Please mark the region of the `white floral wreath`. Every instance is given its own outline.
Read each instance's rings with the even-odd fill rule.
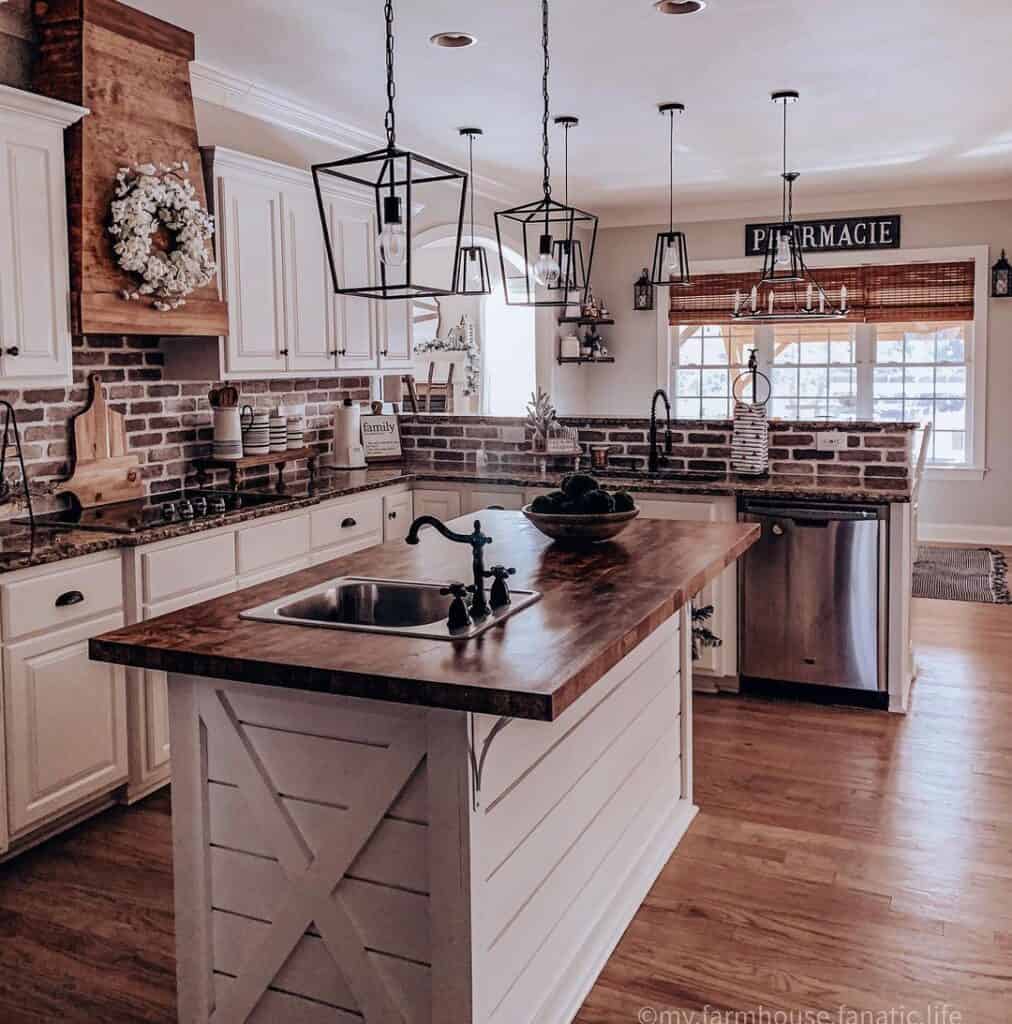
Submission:
[[[123,299],[138,300],[143,296],[150,296],[155,309],[164,312],[183,307],[187,295],[211,282],[216,271],[216,265],[207,245],[214,235],[214,217],[201,207],[192,184],[185,176],[190,168],[185,161],[158,167],[150,163],[130,168],[121,168],[116,176],[117,186],[112,204],[110,233],[116,240],[113,249],[121,269],[140,278],[142,282],[139,289],[122,291]],[[167,251],[155,250],[151,238],[162,226],[173,235],[173,246]]]

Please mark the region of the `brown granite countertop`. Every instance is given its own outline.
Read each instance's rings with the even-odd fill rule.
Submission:
[[[597,477],[608,490],[624,489],[639,493],[706,495],[710,496],[765,495],[782,499],[840,501],[871,504],[907,503],[912,499],[909,487],[896,488],[892,486],[869,488],[866,483],[852,486],[823,484],[799,477],[771,477],[759,479],[734,475],[723,475],[716,479],[683,480],[646,477],[614,471],[599,475],[588,469],[589,474]],[[497,468],[448,468],[409,463],[410,479],[420,482],[468,483],[536,488],[555,487],[566,471],[555,471],[543,476],[535,470],[508,466]]]
[[[92,658],[136,667],[402,703],[552,721],[759,538],[759,526],[637,520],[616,540],[584,552],[558,549],[518,512],[484,512],[484,527],[495,540],[486,553],[488,561],[516,566],[515,587],[541,591],[542,599],[474,640],[448,641],[348,632],[240,619],[239,612],[343,575],[443,581],[469,579],[471,551],[427,529],[416,547],[395,541],[91,640]],[[456,521],[464,529],[467,516]]]
[[[123,538],[113,534],[71,530],[57,533],[49,530],[37,530],[33,538],[30,529],[8,523],[0,523],[0,574],[80,557],[120,547]]]

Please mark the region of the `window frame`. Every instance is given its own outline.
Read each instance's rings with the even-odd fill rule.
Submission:
[[[822,267],[973,260],[975,265],[974,288],[974,318],[967,336],[969,377],[967,388],[967,462],[962,465],[928,463],[926,471],[930,479],[983,479],[986,472],[987,356],[989,321],[991,251],[988,245],[919,249],[811,254],[805,260],[816,271]],[[858,362],[858,419],[872,419],[875,323],[856,323],[855,327],[856,355]],[[677,371],[672,340],[673,329],[669,325],[669,302],[657,301],[657,387],[677,389]],[[758,269],[754,258],[694,262],[692,272],[700,274],[738,273]],[[757,324],[757,343],[766,330],[771,337],[766,350],[771,354],[773,325]],[[763,362],[763,346],[757,344]]]

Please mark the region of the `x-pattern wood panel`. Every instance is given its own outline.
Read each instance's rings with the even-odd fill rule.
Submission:
[[[404,1024],[406,1018],[399,1003],[400,997],[368,953],[359,930],[337,887],[425,756],[425,733],[415,721],[405,721],[390,739],[382,771],[361,772],[352,789],[358,796],[344,819],[345,827],[315,857],[277,792],[269,772],[235,714],[224,691],[204,691],[199,713],[206,727],[207,743],[221,745],[249,812],[283,870],[289,886],[278,898],[279,909],[263,941],[244,963],[237,978],[211,1016],[212,1024],[241,1024],[247,1020],[307,930],[315,924],[356,1003],[367,1024]]]

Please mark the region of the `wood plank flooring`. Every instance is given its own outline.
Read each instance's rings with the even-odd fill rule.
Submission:
[[[919,676],[909,717],[733,697],[696,698],[696,788],[702,812],[654,887],[576,1019],[581,1024],[717,1024],[759,1024],[759,1012],[812,1010],[833,1012],[832,1024],[860,1020],[839,1011],[917,1010],[929,1024],[959,1024],[953,1016],[923,1016],[944,1003],[961,1012],[963,1024],[1007,1024],[1012,1018],[1012,608],[915,600],[915,635]],[[0,868],[0,1020],[7,1024],[44,1021],[165,1022],[175,1021],[169,799],[163,792],[133,808],[113,810]],[[715,1016],[734,1010],[751,1016]]]

